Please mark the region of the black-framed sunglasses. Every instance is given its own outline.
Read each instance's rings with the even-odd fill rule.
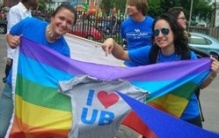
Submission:
[[[169,33],[169,29],[167,28],[163,28],[159,30],[159,29],[154,30],[153,33],[154,36],[158,36],[160,32],[165,35],[168,35]]]

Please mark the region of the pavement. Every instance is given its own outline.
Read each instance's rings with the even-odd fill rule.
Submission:
[[[212,84],[203,90],[201,90],[201,96],[200,94],[201,103],[203,111],[205,122],[204,120],[203,125],[204,129],[218,133],[219,133],[219,118],[218,120],[219,114],[219,99],[218,101],[219,95],[219,78],[216,78],[212,83]],[[4,72],[6,61],[6,48],[5,35],[0,34],[0,80],[0,94],[1,94],[4,84],[3,82],[2,84],[2,79],[4,76]],[[119,130],[118,135],[117,133],[117,138],[137,138],[138,134],[134,131],[125,126],[122,125]]]

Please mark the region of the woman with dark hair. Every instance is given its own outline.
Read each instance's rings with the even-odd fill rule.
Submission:
[[[6,39],[8,43],[11,48],[16,48],[20,43],[20,36],[24,37],[37,43],[52,49],[57,52],[67,57],[70,57],[70,50],[67,43],[64,38],[63,35],[69,31],[72,27],[73,24],[75,24],[77,17],[77,13],[75,9],[71,6],[70,5],[62,4],[55,10],[51,17],[51,22],[49,23],[35,18],[29,17],[26,18],[22,20],[13,26],[10,31],[6,36]],[[12,73],[10,72],[4,87],[2,94],[0,98],[0,138],[3,138],[5,135],[9,126],[13,111],[13,102],[12,85],[11,87],[12,81]]]
[[[184,34],[184,29],[178,24],[176,19],[168,14],[163,14],[154,22],[152,30],[153,30],[153,35],[152,39],[154,43],[152,46],[148,46],[133,50],[126,51],[111,38],[107,39],[102,45],[103,50],[105,51],[107,55],[112,53],[114,57],[123,60],[131,60],[134,66],[138,66],[147,65],[153,63],[158,63],[175,61],[182,60],[183,55],[190,52],[190,60],[196,60],[197,58],[194,52],[189,51],[188,44],[188,38]],[[197,98],[194,93],[189,100],[189,102],[186,108],[182,114],[180,118],[181,119],[201,127],[200,111],[199,110]],[[208,86],[217,76],[219,68],[219,62],[215,58],[211,57],[212,61],[211,68],[212,71],[208,77],[204,81],[200,86],[200,88],[204,88]],[[151,63],[151,59],[155,61]]]
[[[171,8],[170,8],[166,14],[170,14],[169,15],[174,17],[177,21],[177,22],[184,30],[184,35],[190,39],[190,35],[191,36],[187,29],[187,21],[185,16],[183,7],[173,7]],[[198,58],[205,57],[209,57],[209,54],[206,52],[202,50],[189,46],[189,49],[193,51],[194,51]]]
[[[172,15],[177,21],[182,28],[186,30],[187,28],[187,21],[185,16],[183,7],[174,7],[170,9],[169,9],[167,13],[168,14]]]

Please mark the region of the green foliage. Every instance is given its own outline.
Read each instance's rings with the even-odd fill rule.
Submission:
[[[148,15],[149,15],[155,18],[164,13],[168,11],[171,7],[180,6],[184,8],[185,16],[186,14],[187,20],[189,17],[191,4],[191,0],[148,0],[149,8]],[[207,21],[210,20],[211,15],[211,11],[212,9],[210,5],[208,5],[208,3],[203,0],[193,0],[193,6],[192,15],[192,19],[195,19],[195,17],[199,17],[199,18]]]
[[[46,10],[46,4],[44,0],[39,0],[38,5],[38,9],[39,11],[43,11]]]
[[[124,13],[125,12],[126,0],[102,0],[101,5],[100,3],[100,8],[105,10],[105,14],[108,15],[109,15],[110,11],[110,9],[114,8],[114,7],[118,10],[116,11],[120,10],[121,13]]]
[[[201,1],[203,2],[199,2],[202,0],[198,0],[200,1],[196,4],[194,4],[194,7],[193,14],[198,16],[200,19],[207,20],[209,21],[211,16],[212,7],[207,4],[209,3],[205,2]]]
[[[154,18],[155,18],[164,13],[168,11],[171,7],[180,6],[184,8],[184,11],[187,18],[188,20],[190,12],[191,0],[148,0],[149,7],[148,14]],[[211,10],[212,10],[211,6],[207,5],[209,4],[203,0],[193,0],[193,6],[192,19],[196,18],[194,17],[198,17],[201,19],[206,20],[210,20],[211,14]],[[116,7],[118,12],[119,9],[123,14],[125,12],[126,0],[102,0],[102,3],[100,4],[100,8],[105,10],[105,14],[108,15],[109,15],[110,11],[113,7]]]
[[[148,0],[149,9],[147,14],[154,18],[159,17],[157,16],[162,15],[160,14],[165,12],[163,8],[160,7],[160,0]]]

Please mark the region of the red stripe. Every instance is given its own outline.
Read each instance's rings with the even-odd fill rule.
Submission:
[[[134,111],[131,111],[123,121],[122,124],[125,125],[130,128],[134,130],[140,134],[148,138],[158,138],[156,134],[140,119],[136,114]]]

